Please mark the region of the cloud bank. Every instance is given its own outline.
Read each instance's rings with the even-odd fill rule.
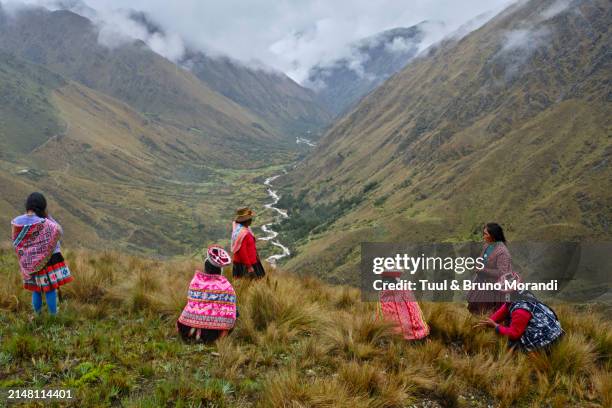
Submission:
[[[175,61],[182,57],[186,49],[202,50],[210,55],[226,55],[234,59],[259,66],[266,65],[283,72],[299,82],[303,81],[312,66],[351,56],[350,45],[361,39],[391,28],[412,26],[422,21],[443,22],[433,26],[424,43],[424,47],[453,32],[477,16],[490,11],[498,11],[510,4],[513,0],[464,0],[460,2],[452,0],[311,0],[226,0],[222,1],[176,0],[171,2],[160,0],[132,0],[128,3],[121,0],[63,0],[10,0],[11,3],[42,5],[52,9],[66,8],[92,19],[100,28],[100,42],[110,47],[116,46],[132,38],[140,39],[161,55]],[[164,31],[152,32],[143,24],[130,18],[133,11],[141,11]],[[403,45],[398,42],[389,46],[401,50]]]

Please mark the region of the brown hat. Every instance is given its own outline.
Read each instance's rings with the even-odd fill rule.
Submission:
[[[243,207],[236,210],[236,215],[234,219],[234,221],[239,222],[243,222],[248,220],[254,217],[256,213],[247,207]]]

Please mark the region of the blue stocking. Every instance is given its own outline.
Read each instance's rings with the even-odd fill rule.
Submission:
[[[51,290],[53,291],[46,292],[46,301],[48,312],[54,316],[57,312],[57,291],[55,290]]]
[[[41,292],[32,291],[32,303],[34,310],[36,313],[40,313],[42,306],[42,296]]]

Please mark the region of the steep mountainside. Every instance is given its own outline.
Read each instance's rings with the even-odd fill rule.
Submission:
[[[191,53],[185,57],[181,63],[188,68],[200,79],[214,90],[263,118],[275,128],[285,135],[293,137],[302,136],[306,133],[317,134],[319,130],[331,122],[331,113],[320,104],[312,91],[301,86],[282,73],[268,71],[256,68],[248,68],[227,58],[221,57],[212,58],[200,53]]]
[[[290,160],[293,154],[282,142],[293,143],[264,120],[208,87],[188,71],[155,54],[143,44],[128,44],[112,50],[98,45],[94,27],[88,20],[67,11],[54,12],[32,9],[13,17],[2,13],[0,8],[0,197],[0,229],[9,237],[9,220],[23,210],[23,202],[28,193],[38,190],[48,195],[51,211],[64,226],[66,243],[93,247],[108,246],[163,255],[172,255],[200,248],[208,241],[225,239],[227,224],[235,207],[247,196],[252,206],[264,192],[255,191],[252,179],[266,171],[266,167]]]
[[[0,226],[8,237],[9,220],[23,210],[23,201],[30,192],[40,190],[48,196],[52,213],[64,226],[67,243],[93,247],[122,247],[129,250],[166,255],[171,255],[199,248],[208,240],[217,240],[227,237],[226,220],[230,219],[236,198],[258,173],[248,170],[221,170],[188,146],[197,145],[198,134],[151,120],[125,103],[74,82],[67,81],[38,66],[0,54],[0,97],[11,102],[0,105],[1,126],[0,165]],[[222,159],[229,161],[241,160],[239,152]],[[269,157],[270,164],[274,163],[275,158]],[[257,193],[249,193],[255,199]]]
[[[306,84],[314,89],[322,103],[335,115],[343,114],[362,97],[384,82],[388,78],[402,69],[416,54],[424,34],[422,28],[425,22],[415,26],[407,28],[395,28],[364,39],[351,45],[351,57],[339,59],[330,63],[317,65],[310,70]]]
[[[150,118],[186,130],[192,129],[200,134],[203,142],[213,142],[228,150],[239,148],[244,141],[256,145],[277,143],[284,138],[279,131],[253,113],[213,90],[186,70],[179,67],[152,51],[143,42],[129,42],[110,48],[99,44],[97,28],[91,21],[72,12],[63,10],[51,12],[43,9],[23,9],[0,24],[0,49],[13,54],[25,60],[39,64],[65,77],[125,102]],[[202,146],[194,145],[202,154],[205,150]]]
[[[264,67],[249,66],[224,56],[209,56],[202,52],[187,49],[178,64],[192,72],[209,87],[264,119],[284,135],[289,137],[300,136],[307,132],[317,134],[320,129],[330,123],[331,115],[320,104],[312,91],[301,86],[284,74]],[[131,12],[129,18],[146,29],[149,35],[166,37],[167,35],[163,28],[144,12]]]
[[[610,82],[612,59],[608,48],[612,41],[609,30],[612,15],[610,1],[534,1],[517,3],[460,41],[448,41],[429,51],[364,99],[351,113],[340,119],[322,140],[317,149],[289,175],[284,204],[292,208],[293,217],[284,227],[287,234],[303,225],[302,236],[292,236],[298,243],[297,255],[288,266],[313,273],[335,266],[335,276],[355,276],[359,241],[413,240],[418,241],[479,239],[481,224],[494,220],[506,226],[510,240],[609,239],[612,235],[612,172],[610,168],[612,149]]]
[[[64,78],[41,67],[19,61],[7,54],[0,52],[0,147],[0,158],[7,158],[16,152],[21,153],[28,152],[62,130],[62,125],[57,117],[57,113],[50,99],[50,93],[56,88],[65,84]]]

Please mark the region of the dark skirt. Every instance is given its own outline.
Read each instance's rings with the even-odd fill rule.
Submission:
[[[221,334],[220,330],[205,329],[201,329],[193,328],[189,326],[183,324],[177,321],[177,327],[178,331],[182,338],[185,342],[206,343],[210,343],[215,341],[219,338]],[[199,329],[199,335],[197,334]]]
[[[467,293],[468,309],[472,314],[491,314],[500,308],[506,301],[506,294],[495,290],[473,290]],[[477,276],[474,282],[488,282],[492,283],[496,281],[480,276]]]
[[[46,266],[36,273],[31,275],[28,280],[23,280],[23,287],[29,291],[42,292],[50,292],[72,281],[73,278],[69,269],[65,263],[64,258],[60,252],[52,254]]]
[[[258,258],[256,265],[255,263],[253,266],[254,272],[250,274],[247,270],[247,265],[239,263],[234,263],[233,265],[232,274],[234,278],[250,277],[256,279],[263,278],[265,275],[265,271],[262,264]]]

